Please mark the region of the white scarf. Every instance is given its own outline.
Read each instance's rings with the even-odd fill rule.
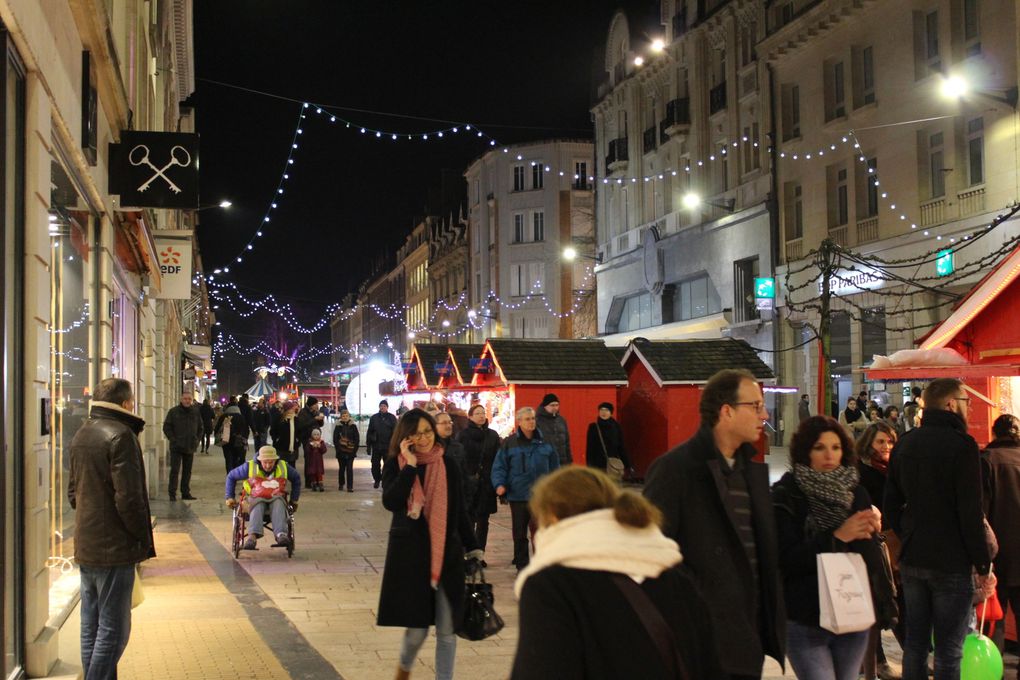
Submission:
[[[519,599],[526,579],[544,568],[560,565],[572,568],[625,574],[640,581],[646,578],[657,578],[663,571],[680,563],[682,559],[678,544],[664,536],[658,527],[654,525],[641,529],[625,526],[615,520],[612,509],[602,509],[577,515],[540,529],[535,535],[535,554],[515,582],[515,595]]]

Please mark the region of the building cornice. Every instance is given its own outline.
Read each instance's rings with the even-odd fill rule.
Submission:
[[[764,38],[757,46],[759,58],[771,61],[776,61],[796,51],[809,42],[817,40],[833,30],[837,26],[849,18],[862,12],[867,4],[871,4],[877,0],[823,0],[806,9],[789,23]]]
[[[182,101],[188,98],[195,90],[195,80],[194,63],[192,57],[194,52],[193,13],[193,0],[173,0],[173,23],[176,69],[175,73],[177,81],[178,101]]]

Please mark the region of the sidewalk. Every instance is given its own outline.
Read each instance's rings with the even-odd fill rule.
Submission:
[[[236,562],[229,553],[230,513],[223,503],[223,459],[217,447],[208,455],[196,455],[191,491],[199,501],[169,503],[165,488],[153,489],[151,506],[156,518],[156,558],[141,565],[146,601],[134,611],[132,637],[118,670],[122,680],[157,678],[287,678],[363,680],[389,680],[394,674],[403,630],[374,625],[390,516],[381,506],[380,492],[372,488],[369,463],[362,454],[355,463],[355,493],[336,491],[337,467],[335,458],[327,457],[326,493],[303,492],[295,520],[296,550],[292,560],[281,549],[269,549],[265,538],[256,552],[243,552]],[[504,505],[491,520],[486,577],[495,587],[496,607],[507,625],[498,636],[481,642],[457,641],[457,678],[507,678],[517,640],[517,607],[511,591],[516,571],[509,565],[512,557],[509,512]],[[61,635],[61,657],[72,664],[79,658],[77,610]],[[435,637],[430,636],[421,652],[414,678],[432,677]],[[765,678],[782,678],[778,664],[767,662]],[[776,454],[769,459],[776,469],[786,464]]]

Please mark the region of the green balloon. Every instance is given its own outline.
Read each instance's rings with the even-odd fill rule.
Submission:
[[[971,633],[965,638],[961,668],[961,680],[1001,680],[1003,676],[1003,662],[1000,652],[992,641],[988,637],[975,633]]]

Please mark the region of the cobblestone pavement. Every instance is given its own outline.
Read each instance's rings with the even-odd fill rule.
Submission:
[[[303,492],[295,519],[296,551],[291,560],[282,549],[270,549],[265,538],[256,552],[243,552],[237,561],[229,553],[230,513],[223,503],[224,462],[217,447],[208,455],[196,455],[191,491],[200,500],[168,502],[165,488],[152,490],[158,557],[143,564],[142,571],[146,600],[134,613],[133,634],[120,666],[121,680],[149,678],[290,678],[364,680],[393,678],[402,630],[374,625],[390,516],[381,506],[380,492],[372,488],[368,460],[362,455],[355,463],[355,493],[337,491],[337,462],[327,458],[327,493]],[[517,607],[512,595],[513,578],[509,512],[502,505],[490,528],[486,576],[495,586],[496,606],[507,625],[498,636],[478,643],[458,639],[456,672],[457,678],[507,678],[517,640]],[[420,653],[416,678],[433,676],[434,637],[430,636]],[[61,637],[62,657],[69,661],[77,658],[76,642],[66,629]],[[770,660],[763,671],[769,680],[783,677],[779,665]],[[78,622],[71,620],[69,630],[74,631]]]

